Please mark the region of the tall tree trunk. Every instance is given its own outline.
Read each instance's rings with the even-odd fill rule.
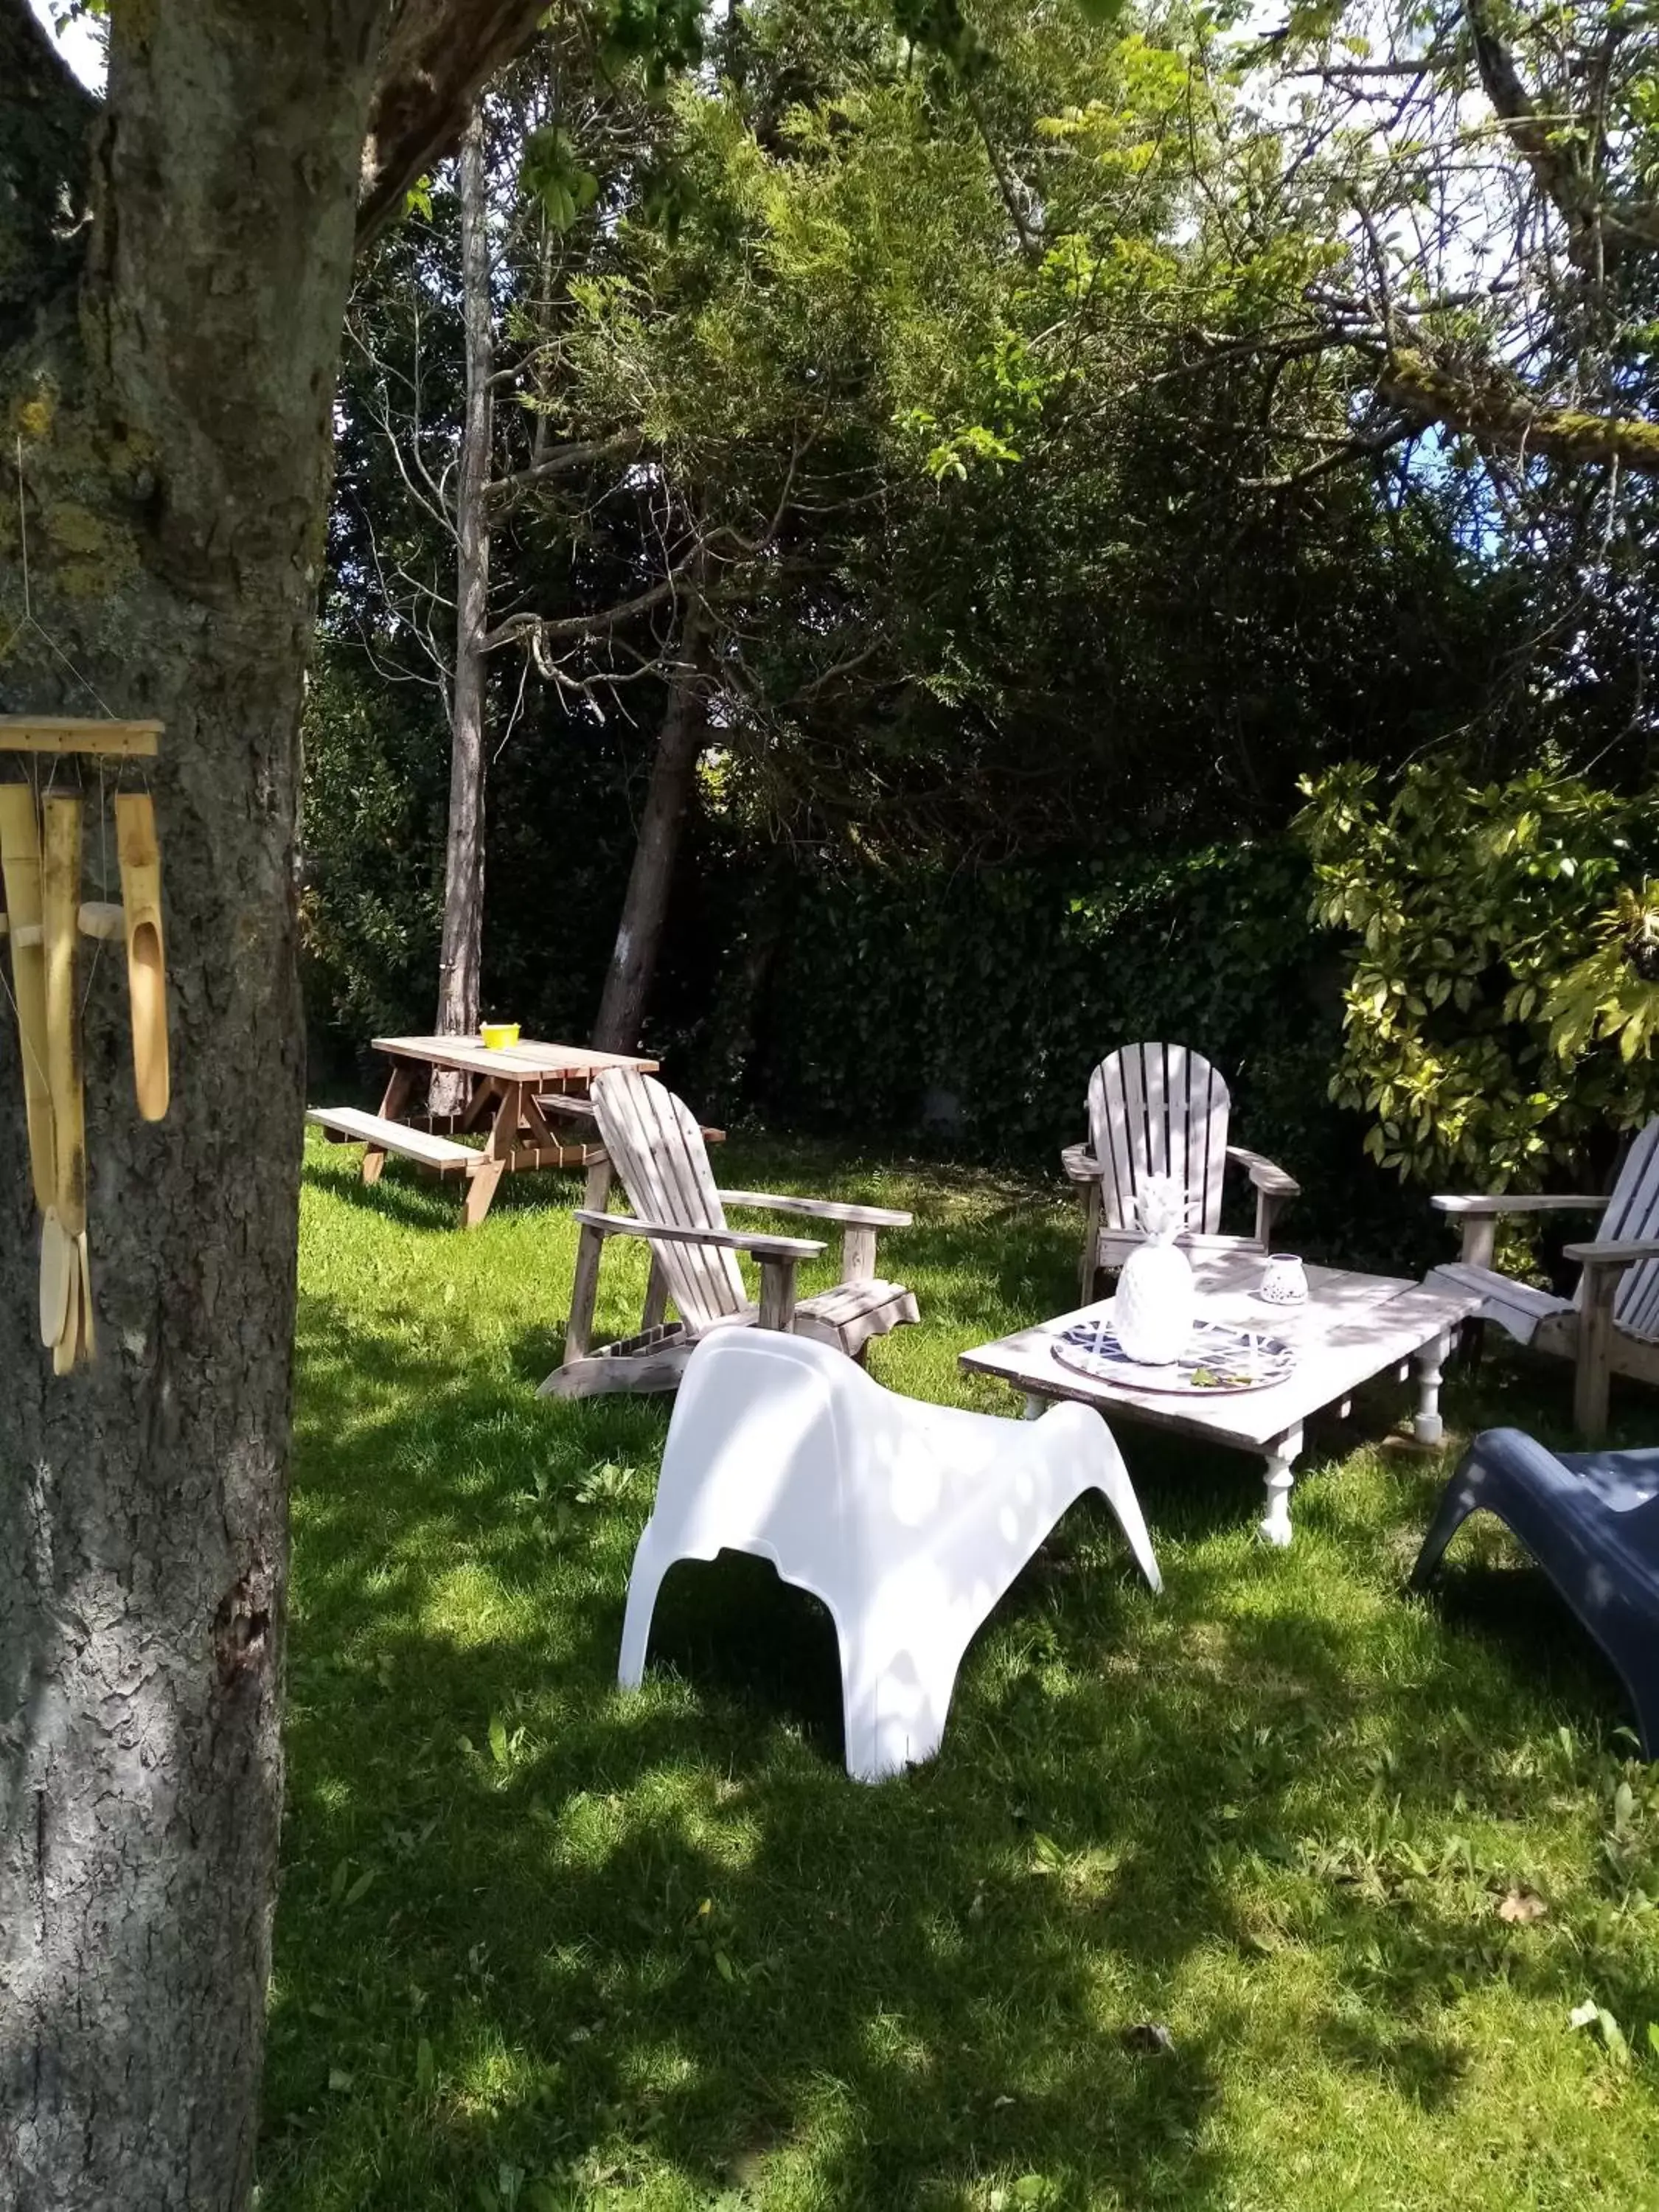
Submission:
[[[601,1050],[631,1054],[636,1048],[657,968],[678,856],[706,731],[697,665],[702,630],[702,601],[695,588],[687,599],[676,673],[672,680],[653,766],[615,945],[605,984],[592,1042]]]
[[[491,453],[492,309],[483,112],[474,111],[462,141],[459,164],[461,263],[465,359],[465,406],[457,482],[458,572],[455,652],[451,707],[452,762],[436,1028],[440,1034],[469,1034],[478,1025],[484,881],[485,750],[484,731],[485,657],[491,544],[487,504]],[[434,1084],[434,1109],[447,1111],[452,1103],[441,1078]]]
[[[89,1232],[102,1351],[93,1367],[55,1381],[33,1327],[36,1246],[14,1046],[0,1066],[0,2202],[21,2212],[125,2205],[193,2211],[240,2203],[251,2173],[281,1794],[279,1703],[286,1568],[285,1497],[303,1063],[293,881],[298,717],[331,468],[331,397],[381,9],[371,0],[267,9],[236,0],[179,3],[113,11],[109,100],[119,124],[100,136],[91,254],[78,293],[58,291],[0,362],[0,419],[21,428],[33,624],[22,623],[17,483],[9,481],[0,702],[11,709],[97,711],[57,656],[61,650],[112,710],[166,722],[152,782],[162,848],[174,1086],[168,1119],[146,1125],[134,1110],[120,962],[99,963],[87,1012]]]
[[[72,85],[23,0],[0,3],[0,709],[159,716],[167,729],[151,773],[162,852],[172,1009],[173,1109],[159,1125],[139,1121],[133,1102],[122,962],[106,954],[91,974],[86,1021],[90,1249],[102,1351],[94,1365],[55,1381],[35,1328],[37,1243],[10,1009],[0,1000],[0,2202],[11,2212],[227,2212],[246,2202],[252,2169],[281,1793],[279,1705],[286,1582],[286,1479],[303,1068],[292,865],[301,690],[324,543],[333,386],[362,187],[384,210],[449,139],[485,68],[528,37],[539,7],[507,0],[182,0],[112,8],[107,119]],[[88,895],[112,894],[89,830]],[[93,143],[90,224],[64,223],[85,186]]]

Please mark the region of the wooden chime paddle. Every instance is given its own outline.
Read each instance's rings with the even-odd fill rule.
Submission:
[[[55,1218],[58,1231],[70,1246],[72,1280],[65,1328],[54,1349],[54,1372],[66,1373],[85,1349],[88,1288],[86,1272],[86,1170],[83,1082],[76,976],[81,871],[82,802],[76,795],[49,795],[43,805],[42,915],[45,941],[47,1071],[51,1087],[56,1158]]]
[[[55,1348],[66,1336],[70,1329],[71,1305],[79,1293],[79,1262],[76,1245],[64,1233],[54,1206],[45,1213],[41,1224],[39,1315],[41,1341],[47,1348]]]
[[[41,861],[39,828],[32,794],[27,784],[0,783],[0,868],[3,873],[9,929],[13,988],[18,1018],[33,1183],[37,1205],[43,1213],[56,1202],[56,1173],[53,1123],[47,1053],[44,947],[41,930]]]
[[[165,959],[160,902],[160,864],[152,801],[147,793],[119,793],[114,799],[114,808],[126,937],[136,1094],[140,1112],[145,1120],[158,1121],[167,1112],[170,1088]]]

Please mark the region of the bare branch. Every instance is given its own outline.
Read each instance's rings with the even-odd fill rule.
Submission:
[[[1041,241],[1030,225],[1022,201],[1022,189],[995,144],[981,101],[971,87],[964,87],[964,95],[995,177],[1005,207],[1026,259],[1036,260],[1041,254]]]
[[[484,495],[493,512],[506,513],[532,490],[547,482],[608,458],[629,456],[637,452],[644,441],[639,432],[625,431],[601,440],[574,441],[562,446],[531,467],[491,482]]]
[[[1522,79],[1512,52],[1498,33],[1487,0],[1463,0],[1482,85],[1510,139],[1527,163],[1539,187],[1569,227],[1574,259],[1591,263],[1600,255],[1631,248],[1650,250],[1659,246],[1659,203],[1634,201],[1617,205],[1604,201],[1595,176],[1580,153],[1583,132],[1561,127],[1584,118],[1540,112]]]
[[[675,597],[680,578],[678,571],[631,599],[592,614],[552,618],[530,613],[513,616],[485,635],[482,648],[487,652],[516,642],[526,642],[538,648],[555,641],[574,640],[599,635]]]

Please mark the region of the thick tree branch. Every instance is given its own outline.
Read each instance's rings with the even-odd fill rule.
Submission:
[[[0,115],[0,347],[40,299],[79,268],[79,254],[70,241],[84,210],[89,132],[100,106],[70,73],[50,35],[32,12],[27,0],[0,0],[0,88],[3,88],[3,113]]]
[[[1575,258],[1581,261],[1592,255],[1599,234],[1601,257],[1607,259],[1624,251],[1659,248],[1659,202],[1629,201],[1620,204],[1606,199],[1581,151],[1584,141],[1582,131],[1563,131],[1560,118],[1542,114],[1523,82],[1513,54],[1498,33],[1486,0],[1463,0],[1479,73],[1486,97],[1542,192],[1568,226]]]
[[[1415,350],[1401,350],[1378,381],[1379,396],[1421,424],[1438,423],[1496,449],[1522,457],[1537,455],[1577,465],[1613,460],[1637,474],[1659,475],[1659,423],[1637,417],[1610,416],[1539,403],[1498,376],[1480,383],[1444,370]]]
[[[398,210],[409,186],[457,143],[478,94],[491,76],[525,47],[546,10],[545,0],[402,0],[386,36],[363,159],[358,220],[360,244],[373,236]]]

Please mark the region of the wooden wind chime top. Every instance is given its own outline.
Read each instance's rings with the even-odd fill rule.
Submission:
[[[80,939],[125,939],[137,1101],[143,1119],[159,1121],[168,1109],[170,1085],[159,854],[149,792],[117,791],[113,802],[122,897],[120,904],[81,901],[83,799],[79,790],[46,788],[38,809],[31,782],[0,781],[0,874],[6,898],[0,933],[9,940],[13,998],[19,1034],[33,1186],[41,1219],[40,1311],[41,1336],[60,1375],[95,1354],[95,1333],[88,1254],[84,1096],[81,1035]],[[156,756],[161,728],[157,722],[14,715],[0,717],[0,752],[139,760]]]

